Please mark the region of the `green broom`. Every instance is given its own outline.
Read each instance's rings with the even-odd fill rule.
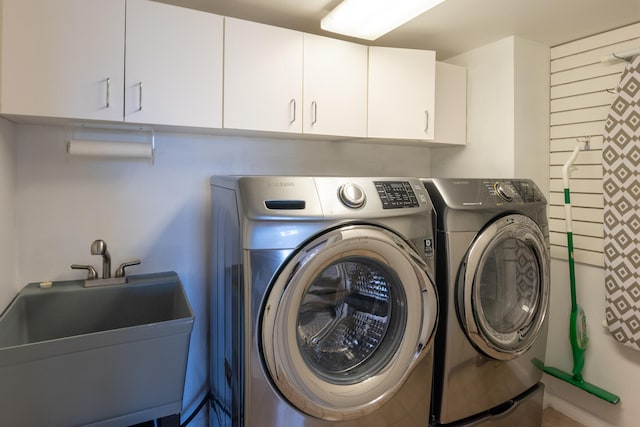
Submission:
[[[566,225],[570,282],[571,301],[570,324],[570,340],[573,358],[573,369],[571,374],[557,368],[547,366],[543,367],[544,372],[558,378],[613,404],[617,404],[621,401],[618,396],[584,380],[582,375],[585,359],[585,353],[588,343],[586,317],[582,308],[577,304],[574,261],[574,253],[571,214],[571,206],[569,185],[571,168],[579,153],[581,147],[577,146],[567,162],[563,166],[562,171],[564,187]]]

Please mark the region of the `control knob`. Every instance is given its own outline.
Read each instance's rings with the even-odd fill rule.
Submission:
[[[499,183],[495,183],[494,188],[497,195],[503,200],[507,202],[511,202],[513,200],[514,196],[514,191],[512,187],[508,185],[504,185],[498,182]]]
[[[338,195],[342,203],[346,206],[354,209],[362,207],[365,203],[366,199],[364,191],[357,185],[352,183],[348,183],[341,186],[338,191]]]

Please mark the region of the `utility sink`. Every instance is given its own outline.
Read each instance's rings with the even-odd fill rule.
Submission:
[[[193,326],[194,316],[176,272],[129,276],[126,284],[84,288],[84,281],[54,282],[50,288],[42,288],[39,283],[32,283],[23,288],[0,317],[0,415],[3,425],[45,426],[68,426],[87,425],[120,427],[179,413],[181,409],[190,336]]]

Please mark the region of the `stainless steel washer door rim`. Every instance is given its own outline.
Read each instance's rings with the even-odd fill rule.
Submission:
[[[330,231],[311,241],[291,259],[277,277],[263,306],[262,321],[262,348],[265,364],[275,386],[286,399],[301,411],[318,418],[335,421],[356,418],[372,412],[388,401],[402,385],[415,366],[431,348],[436,324],[438,307],[435,289],[427,275],[424,262],[402,238],[382,228],[355,224]]]
[[[533,345],[541,329],[548,310],[549,292],[549,256],[543,233],[534,221],[524,215],[513,214],[497,219],[480,232],[469,249],[458,283],[461,300],[458,306],[467,335],[474,345],[489,357],[500,360],[510,360],[523,354]]]

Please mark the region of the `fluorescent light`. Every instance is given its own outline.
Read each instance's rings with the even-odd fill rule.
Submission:
[[[321,20],[321,26],[323,30],[368,40],[374,40],[414,18],[439,4],[445,0],[344,0],[337,7]]]

